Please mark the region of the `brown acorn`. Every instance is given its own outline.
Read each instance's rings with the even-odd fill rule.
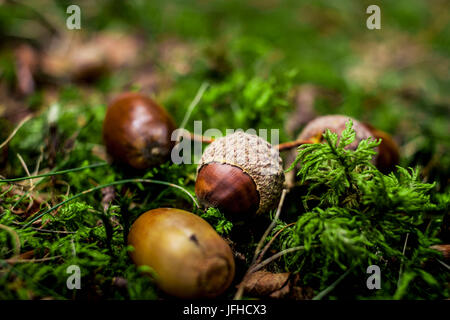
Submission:
[[[137,169],[145,169],[162,164],[170,158],[171,151],[175,144],[171,139],[172,132],[175,130],[175,125],[173,120],[167,112],[153,100],[139,93],[123,93],[115,99],[109,106],[107,110],[103,125],[103,137],[107,152],[111,155],[113,159]]]
[[[345,128],[346,123],[350,118],[353,123],[353,128],[356,133],[355,141],[346,148],[355,150],[361,141],[370,137],[382,140],[380,144],[376,149],[378,153],[374,160],[375,164],[381,171],[385,172],[393,169],[399,160],[399,152],[398,147],[394,140],[386,133],[373,127],[373,126],[367,123],[362,123],[350,117],[341,115],[329,115],[316,118],[307,125],[299,135],[299,139],[304,139],[306,140],[315,137],[320,140],[323,133],[328,129],[331,131],[340,135]]]
[[[370,131],[360,122],[350,117],[341,115],[327,115],[316,118],[308,123],[305,127],[300,134],[298,138],[303,140],[314,139],[314,138],[318,140],[317,142],[322,141],[322,136],[327,129],[339,135],[343,132],[349,119],[351,119],[353,123],[353,129],[355,130],[356,136],[355,140],[346,148],[355,150],[361,141],[368,138],[372,136]]]
[[[355,150],[361,141],[370,137],[377,139],[382,139],[380,145],[376,148],[377,154],[374,159],[374,163],[380,171],[386,173],[394,169],[399,160],[399,154],[398,147],[391,137],[386,133],[380,130],[375,129],[374,127],[366,123],[362,123],[357,120],[347,116],[341,115],[328,115],[324,116],[318,117],[308,123],[298,137],[298,140],[309,140],[316,143],[322,141],[323,135],[327,129],[339,135],[341,135],[344,130],[349,119],[351,119],[353,123],[353,128],[356,134],[355,140],[345,148]],[[293,186],[295,178],[295,173],[293,169],[287,175],[288,186]],[[287,163],[289,164],[293,162],[297,153],[294,151],[287,156]]]
[[[128,238],[128,244],[134,248],[130,255],[135,264],[139,266],[145,265],[150,267],[156,272],[156,281],[160,288],[169,294],[182,298],[209,298],[218,296],[228,288],[234,278],[235,266],[232,251],[229,246],[206,221],[194,214],[183,210],[168,208],[157,208],[149,211],[141,215],[132,225]]]
[[[399,152],[399,147],[389,134],[383,131],[377,129],[368,123],[363,123],[370,131],[372,136],[377,139],[381,139],[381,142],[378,148],[378,153],[375,159],[375,164],[380,171],[384,173],[388,173],[396,168],[395,167],[399,162],[400,155]]]
[[[214,141],[205,149],[198,167],[195,191],[200,203],[205,207],[216,207],[230,218],[245,219],[255,214],[265,213],[276,206],[281,195],[285,178],[282,166],[282,161],[276,148],[258,136],[238,131],[232,134]]]

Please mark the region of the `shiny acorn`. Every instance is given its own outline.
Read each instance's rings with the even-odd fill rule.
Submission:
[[[322,142],[324,132],[328,129],[336,134],[341,135],[349,119],[352,120],[356,136],[354,141],[345,148],[355,150],[361,141],[370,137],[378,139],[382,139],[380,145],[376,148],[377,154],[374,159],[374,163],[381,172],[387,173],[393,170],[399,161],[399,150],[397,145],[390,135],[366,123],[359,122],[359,121],[350,117],[342,115],[324,115],[316,118],[310,121],[304,128],[298,137],[298,141],[307,141],[310,143],[317,143]],[[287,187],[292,188],[295,183],[295,169],[286,173]],[[296,156],[296,151],[291,151],[286,158],[287,163],[292,163]]]
[[[372,136],[377,139],[381,139],[381,143],[378,147],[378,153],[375,159],[375,165],[380,171],[384,173],[388,173],[395,169],[395,166],[399,164],[400,155],[399,148],[397,144],[389,134],[381,130],[377,129],[368,123],[363,123],[370,131]]]
[[[377,139],[382,139],[381,144],[376,148],[377,153],[374,162],[380,171],[387,172],[394,169],[399,160],[399,150],[397,145],[390,135],[382,131],[375,128],[369,124],[360,122],[357,120],[347,116],[341,115],[325,115],[317,118],[309,122],[299,135],[299,139],[311,139],[320,142],[325,131],[327,129],[340,135],[345,128],[347,122],[350,118],[353,123],[353,129],[355,130],[356,136],[355,141],[346,148],[355,150],[361,141],[370,137]]]
[[[171,139],[172,132],[175,130],[175,125],[173,120],[167,112],[153,100],[139,93],[123,93],[113,100],[109,106],[106,113],[103,125],[103,138],[108,154],[116,161],[127,165],[136,169],[145,169],[162,164],[170,159],[171,151],[175,144]]]
[[[156,282],[162,290],[171,295],[182,298],[211,298],[222,294],[229,286],[234,278],[235,266],[232,251],[229,246],[206,221],[194,214],[183,210],[170,208],[157,208],[149,211],[141,215],[133,224],[128,235],[128,244],[135,248],[129,253],[133,261],[138,266],[146,265],[150,267],[156,272]]]
[[[263,139],[255,135],[238,131],[230,135],[218,139],[211,143],[205,150],[198,165],[195,189],[196,196],[203,207],[213,207],[217,208],[232,220],[244,220],[256,214],[266,213],[277,205],[282,191],[285,179],[281,159],[277,148],[273,146]]]

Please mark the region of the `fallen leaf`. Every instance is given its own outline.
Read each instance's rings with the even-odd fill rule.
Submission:
[[[43,72],[55,78],[67,78],[78,81],[88,81],[97,78],[106,73],[121,67],[132,64],[136,59],[140,47],[140,43],[135,37],[119,33],[111,32],[106,33],[99,33],[87,39],[81,35],[77,36],[67,36],[53,42],[47,49],[42,57],[41,63]]]
[[[244,293],[250,296],[262,297],[266,297],[274,299],[289,299],[302,300],[311,299],[314,293],[311,287],[300,287],[299,282],[300,278],[298,274],[284,273],[273,273],[266,271],[258,271],[248,275],[244,283]]]
[[[30,46],[26,44],[22,44],[16,48],[15,52],[16,64],[15,66],[16,70],[16,84],[19,95],[27,96],[33,93],[35,89],[34,73],[36,72],[38,64],[38,55],[36,51]]]

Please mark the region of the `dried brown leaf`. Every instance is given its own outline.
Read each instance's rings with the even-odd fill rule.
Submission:
[[[16,48],[15,52],[16,64],[15,66],[16,70],[16,83],[17,89],[19,94],[25,96],[29,95],[34,92],[35,88],[34,74],[36,71],[38,64],[38,55],[36,51],[30,46],[26,44],[23,44]]]
[[[314,294],[313,289],[309,287],[303,287],[299,285],[300,276],[297,274],[294,275],[290,273],[273,273],[266,271],[258,271],[248,275],[244,282],[244,293],[250,296],[271,298],[274,299],[287,299],[302,300],[311,299]]]
[[[244,283],[244,292],[251,295],[260,296],[267,296],[276,291],[281,289],[286,283],[289,277],[290,273],[272,273],[265,271],[259,271],[249,275]]]

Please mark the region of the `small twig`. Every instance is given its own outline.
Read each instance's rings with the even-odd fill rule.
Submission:
[[[61,171],[57,171],[49,172],[49,173],[36,176],[28,177],[24,177],[12,179],[7,179],[0,180],[0,184],[2,182],[9,182],[12,180],[12,182],[16,181],[20,181],[29,179],[40,178],[35,184],[35,186],[39,185],[41,183],[45,180],[46,177],[65,173],[74,172],[86,169],[104,166],[108,164],[106,162],[102,163],[98,163],[91,165],[90,165],[83,167],[69,169]],[[19,198],[14,204],[11,208],[12,211],[16,206],[20,204],[23,199],[29,194],[30,194],[32,190],[29,190]],[[56,168],[53,170],[57,170]]]
[[[253,272],[252,269],[263,244],[266,238],[271,231],[274,227],[279,217],[284,201],[287,191],[286,189],[283,189],[275,216],[271,223],[261,238],[255,250],[254,256],[249,268],[243,278],[241,282],[238,286],[238,289],[234,297],[234,300],[240,300],[243,294],[244,288],[244,284],[249,275]]]
[[[29,115],[24,118],[24,120],[23,118],[17,126],[4,142],[1,144],[0,145],[0,149],[7,145],[12,138],[14,137],[17,132],[26,122],[32,118],[32,115]]]
[[[19,153],[17,153],[17,157],[18,157],[20,162],[28,176],[30,177],[31,175],[29,171],[28,167],[22,157]],[[29,194],[29,196],[30,202],[27,208],[27,211],[30,210],[34,203],[34,200],[31,194]],[[34,188],[33,180],[31,179],[29,180],[30,184],[30,188],[29,191],[32,191]]]
[[[198,209],[200,207],[194,197],[184,188],[175,184],[163,181],[158,180],[144,179],[124,179],[126,180],[121,180],[110,183],[97,186],[86,190],[73,196],[66,200],[61,202],[49,209],[39,214],[29,222],[25,224],[22,228],[25,228],[29,226],[37,220],[44,216],[46,214],[60,207],[66,203],[84,195],[92,192],[109,186],[122,184],[129,183],[151,183],[164,185],[176,188],[181,190],[189,196]]]
[[[195,134],[185,129],[178,129],[177,131],[178,135],[177,136],[176,141],[179,141],[181,137],[182,137],[189,140],[203,143],[207,143],[207,144],[211,143],[216,139],[209,137],[207,137],[200,135]]]
[[[255,250],[254,256],[252,261],[252,265],[256,260],[258,255],[265,240],[271,231],[275,226],[281,212],[281,211],[287,191],[286,189],[283,189],[279,203],[275,216],[271,223],[261,238]]]
[[[281,233],[283,231],[287,228],[291,226],[296,224],[296,221],[285,226],[278,231],[271,239],[266,245],[259,255],[255,263],[256,264],[260,263],[263,257],[272,244]]]
[[[293,141],[292,141],[279,144],[275,147],[280,151],[286,151],[304,144],[312,144],[317,143],[311,140],[306,140],[301,139]]]
[[[403,261],[400,266],[399,275],[397,285],[398,287],[400,284],[401,276],[403,272],[403,265],[404,267]],[[406,249],[407,244],[409,236],[409,232],[408,234],[407,232],[406,237],[402,253],[403,257],[405,255]]]
[[[99,162],[101,163],[97,163],[90,165],[82,167],[75,168],[63,170],[59,171],[51,172],[44,174],[32,176],[16,178],[0,180],[0,183],[5,183],[21,181],[31,179],[53,176],[67,173],[81,171],[87,169],[95,168],[105,166],[109,164],[106,162]]]
[[[35,169],[33,173],[33,175],[37,175],[39,171],[40,165],[43,159],[44,153],[44,149],[42,145],[40,148],[40,154],[36,163],[36,165]]]
[[[74,234],[77,232],[70,231],[66,231],[52,230],[37,228],[33,227],[29,227],[33,230],[41,232],[55,233],[62,234]]]
[[[22,263],[28,263],[39,262],[43,262],[52,260],[63,257],[61,256],[52,256],[54,257],[49,257],[37,259],[18,259],[12,258],[4,260],[3,261],[9,264]]]
[[[14,187],[12,184],[6,191],[1,194],[0,195],[0,199],[2,198],[14,188]]]
[[[196,95],[190,104],[186,112],[183,120],[180,126],[179,125],[179,129],[184,129],[191,114],[194,109],[200,101],[204,93],[208,87],[210,85],[206,82],[204,82],[200,87]],[[178,134],[175,141],[177,141],[180,137]]]
[[[211,143],[216,139],[209,137],[207,137],[200,135],[195,134],[190,132],[186,130],[185,129],[183,135],[187,138],[194,141],[198,141],[204,143]]]
[[[449,270],[450,270],[450,266],[446,264],[446,263],[439,259],[436,260],[446,268]]]
[[[286,254],[289,253],[301,250],[303,250],[306,248],[303,246],[296,246],[298,247],[294,247],[286,249],[277,253],[258,264],[249,269],[249,273],[252,273],[257,271],[273,261]]]
[[[27,166],[21,155],[18,153],[17,152],[17,156],[19,160],[21,163],[21,164],[25,171],[29,178],[31,175]],[[33,187],[33,183],[32,179],[29,179],[30,183],[30,190]]]

